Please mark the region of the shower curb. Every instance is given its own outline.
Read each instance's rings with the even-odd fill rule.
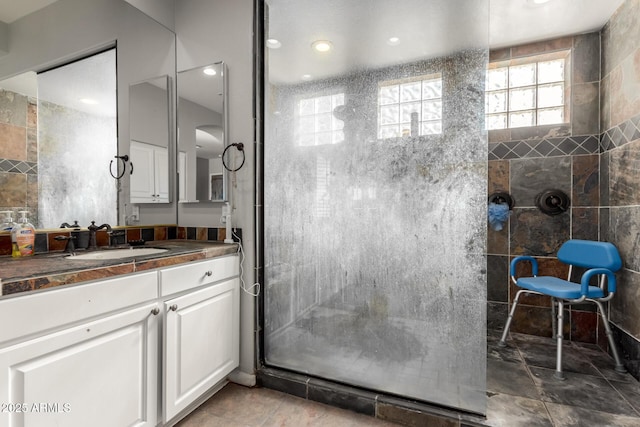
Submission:
[[[441,407],[386,394],[382,394],[363,389],[280,369],[264,367],[257,371],[257,386],[272,389],[305,399],[352,411],[386,421],[390,421],[408,426],[467,427],[479,427],[487,425],[485,417],[478,415]]]

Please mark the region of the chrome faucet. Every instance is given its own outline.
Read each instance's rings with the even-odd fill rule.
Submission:
[[[105,223],[99,226],[95,226],[95,221],[91,221],[91,225],[86,228],[89,230],[89,243],[87,249],[91,250],[92,249],[97,249],[96,232],[102,229],[106,229],[108,234],[112,234],[112,229],[110,225]]]

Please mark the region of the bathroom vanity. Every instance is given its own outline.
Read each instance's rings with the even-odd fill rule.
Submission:
[[[69,261],[57,254],[32,257],[21,264],[56,261],[59,271],[41,277],[51,288],[4,296],[0,301],[0,384],[7,385],[0,388],[0,426],[39,426],[46,425],[87,426],[140,426],[172,425],[224,385],[228,374],[239,365],[239,264],[236,245],[167,242],[168,252],[134,259]],[[15,283],[38,281],[38,268],[34,267],[34,276],[9,279]],[[91,280],[81,280],[86,271],[94,271],[105,277]],[[0,267],[10,266],[14,260],[0,258]],[[56,278],[64,277],[67,283],[56,282]]]

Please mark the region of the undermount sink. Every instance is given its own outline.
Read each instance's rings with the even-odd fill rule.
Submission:
[[[167,249],[157,248],[125,248],[121,249],[110,249],[77,255],[72,255],[64,258],[71,261],[94,260],[108,260],[144,256],[162,253],[167,251]]]

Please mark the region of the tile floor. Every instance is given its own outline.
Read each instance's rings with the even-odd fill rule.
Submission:
[[[488,335],[487,366],[487,384],[488,406],[486,426],[527,427],[542,426],[565,427],[575,426],[602,427],[606,426],[625,427],[640,427],[640,384],[629,374],[615,373],[613,359],[595,345],[567,342],[563,346],[563,369],[567,380],[559,381],[554,378],[556,350],[555,341],[548,338],[512,333],[505,349],[497,346],[501,331],[490,331]]]
[[[230,383],[179,423],[176,427],[299,427],[307,426],[338,427],[394,427],[398,425],[346,410],[336,408],[320,403],[307,400],[265,388],[249,388]]]
[[[567,378],[563,382],[553,378],[555,366],[555,343],[553,339],[512,333],[506,348],[497,347],[500,332],[491,330],[488,335],[487,366],[487,388],[488,404],[486,426],[499,427],[536,427],[540,426],[565,427],[575,426],[596,427],[640,427],[640,384],[631,375],[615,373],[612,359],[594,345],[566,342],[564,348],[564,368]],[[250,388],[229,384],[180,423],[178,427],[199,427],[336,426],[343,427],[354,426],[395,426],[395,424],[299,398],[268,389]]]

